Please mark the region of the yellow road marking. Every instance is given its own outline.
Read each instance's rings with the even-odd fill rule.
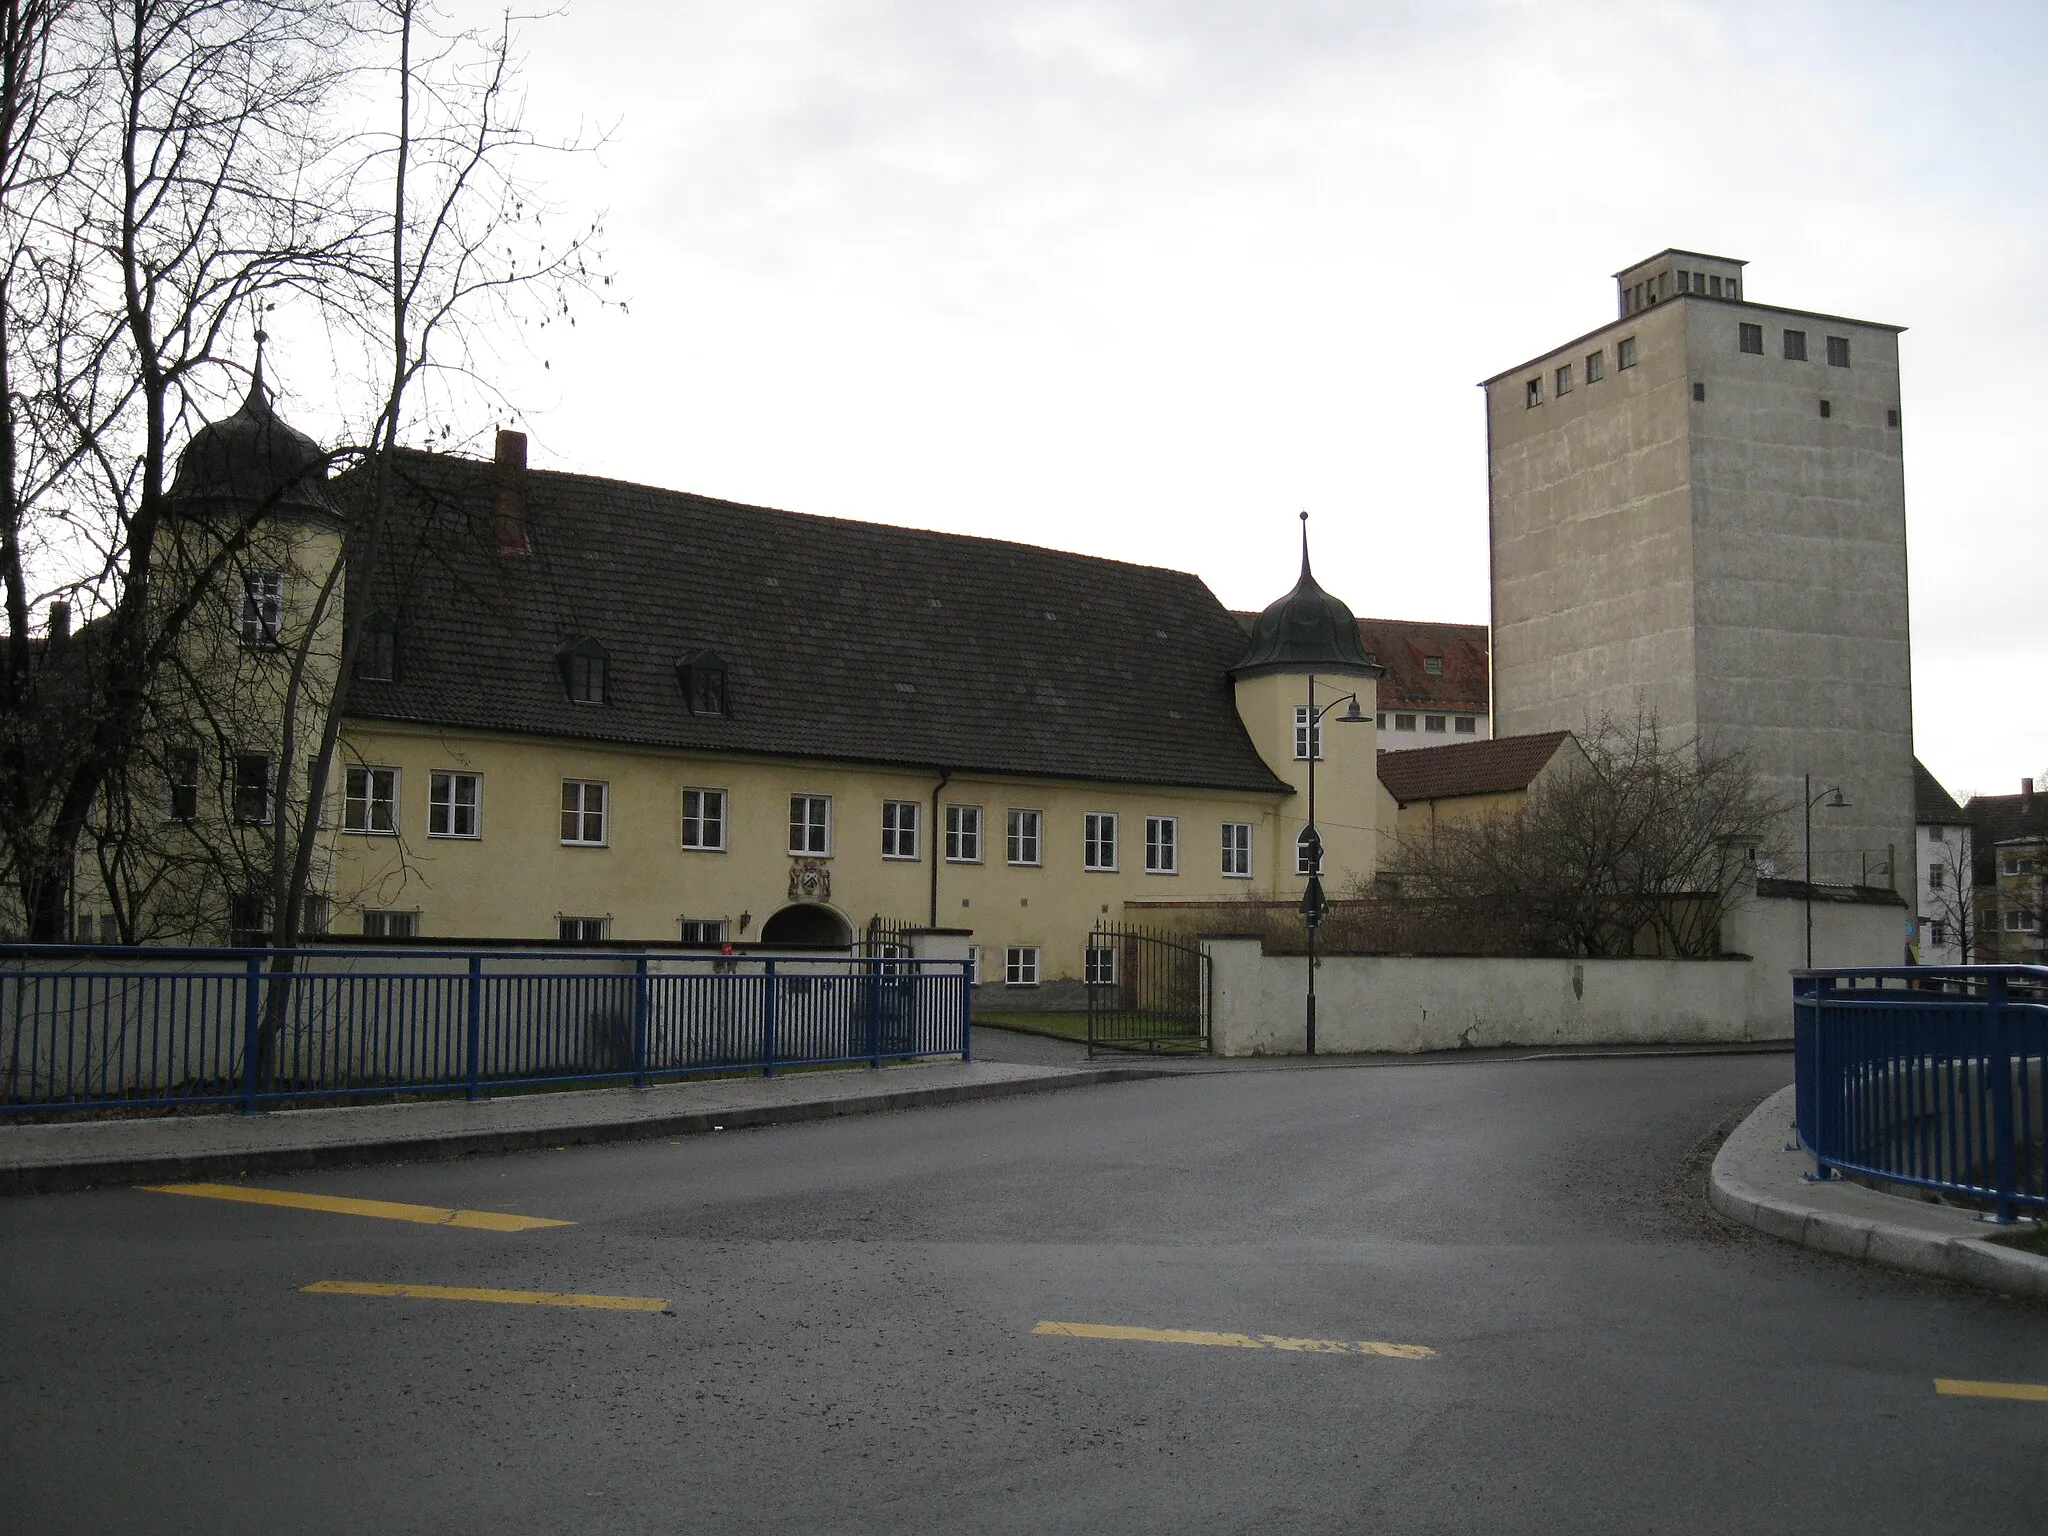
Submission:
[[[567,1221],[497,1212],[465,1210],[206,1183],[141,1186],[146,1191],[461,1228],[508,1232],[575,1224]]]
[[[1423,1345],[1365,1341],[1328,1340],[1202,1331],[1041,1320],[1033,1330],[1034,1334],[1132,1341],[1200,1345],[1244,1349],[1375,1356],[1400,1359],[1421,1359],[1433,1357],[1436,1351]]]
[[[509,1290],[482,1288],[344,1281],[320,1281],[301,1288],[304,1293],[412,1298],[627,1311],[661,1312],[668,1307],[666,1298]]]
[[[2048,1385],[1936,1378],[1934,1385],[1938,1394],[1947,1395],[2048,1402]]]

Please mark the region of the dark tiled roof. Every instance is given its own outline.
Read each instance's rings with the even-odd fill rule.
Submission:
[[[400,459],[405,491],[374,580],[351,582],[350,599],[399,616],[398,680],[354,685],[351,716],[638,744],[1071,778],[1284,793],[1239,722],[1226,670],[1244,653],[1243,633],[1198,577],[1011,543],[791,513],[575,474],[524,471],[529,555],[501,555],[494,515],[498,470],[488,462],[409,452]],[[708,648],[729,665],[730,719],[687,712],[674,663]],[[576,639],[595,639],[610,655],[609,704],[571,704],[556,657]]]
[[[1378,777],[1398,803],[1405,804],[1436,799],[1526,790],[1571,734],[1559,731],[1380,753],[1378,760]]]
[[[1995,879],[1995,848],[1999,843],[2035,837],[2048,837],[2048,796],[2037,789],[2034,793],[1999,796],[1974,795],[1965,807],[1970,827],[1975,884],[1992,884]]]
[[[1429,708],[1484,713],[1489,709],[1489,639],[1487,625],[1360,618],[1358,622],[1361,643],[1368,654],[1387,670],[1377,689],[1380,709]],[[1426,669],[1427,657],[1441,658],[1442,672],[1434,675]]]
[[[1970,818],[1934,776],[1916,757],[1914,762],[1916,823],[1922,825],[1967,825]]]

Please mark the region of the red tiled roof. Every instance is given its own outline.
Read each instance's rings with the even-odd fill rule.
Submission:
[[[1359,618],[1360,639],[1368,655],[1387,670],[1377,687],[1379,708],[1430,708],[1485,713],[1489,706],[1489,637],[1487,625]],[[1440,658],[1441,673],[1430,673],[1425,662],[1431,657]]]
[[[1558,731],[1381,753],[1378,759],[1378,776],[1395,800],[1403,805],[1420,801],[1526,790],[1572,733]]]

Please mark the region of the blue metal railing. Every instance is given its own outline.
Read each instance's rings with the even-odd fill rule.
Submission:
[[[2048,1208],[2048,1154],[2044,1154],[2048,1052],[2048,966],[1894,967],[1794,971],[1796,1117],[1798,1144],[1815,1158],[1817,1175],[1851,1172],[1966,1196],[1992,1204],[1997,1221],[2012,1221],[2019,1207]]]
[[[970,989],[967,961],[798,955],[324,948],[292,950],[0,946],[0,1112],[235,1102],[250,1111],[265,1103],[404,1094],[467,1094],[520,1085],[613,1081],[639,1084],[691,1075],[970,1056]]]

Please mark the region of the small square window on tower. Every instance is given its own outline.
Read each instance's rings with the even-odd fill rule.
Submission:
[[[1759,324],[1743,322],[1738,325],[1740,351],[1744,353],[1762,355],[1764,349],[1763,342],[1763,327]]]

